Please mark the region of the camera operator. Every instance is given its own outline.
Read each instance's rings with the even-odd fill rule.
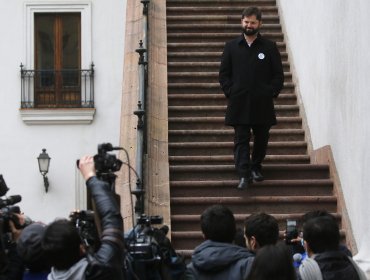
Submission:
[[[1,252],[0,261],[0,280],[14,280],[23,279],[24,272],[25,266],[23,257],[19,253],[17,249],[17,244],[21,235],[24,230],[32,221],[26,216],[22,213],[11,213],[11,219],[6,220],[6,224],[2,224],[1,236],[2,240]],[[4,228],[6,228],[4,233]]]
[[[49,280],[58,279],[58,280],[91,279],[101,279],[118,280],[122,279],[123,247],[123,223],[119,206],[116,201],[108,183],[97,178],[95,168],[94,160],[92,156],[83,156],[79,162],[79,168],[81,173],[86,181],[87,187],[91,193],[92,198],[96,206],[96,211],[99,217],[102,233],[100,238],[101,244],[98,250],[93,253],[86,253],[75,225],[70,220],[57,220],[48,225],[45,231],[42,242],[42,247],[52,267],[51,272],[48,277]]]

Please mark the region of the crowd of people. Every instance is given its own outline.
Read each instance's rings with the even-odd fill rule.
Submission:
[[[312,211],[304,214],[300,220],[301,227],[301,234],[295,239],[287,240],[279,238],[279,232],[278,221],[271,215],[264,213],[254,213],[244,219],[244,245],[240,242],[234,216],[231,210],[221,205],[213,205],[205,210],[201,216],[201,228],[205,241],[194,249],[191,261],[187,268],[184,279],[198,279],[202,280],[211,279],[272,280],[358,280],[367,279],[365,274],[352,259],[352,254],[346,246],[340,243],[340,233],[338,224],[334,216],[325,211]]]

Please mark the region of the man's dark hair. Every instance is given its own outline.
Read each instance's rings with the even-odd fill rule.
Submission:
[[[62,220],[57,220],[48,225],[45,231],[42,241],[42,248],[44,251],[50,265],[54,267],[59,270],[64,270],[70,268],[74,264],[79,261],[81,257],[80,250],[81,240],[77,230],[71,221],[64,219],[60,219]]]
[[[278,241],[279,235],[279,229],[277,219],[272,216],[268,214],[264,213],[256,213],[247,217],[244,222],[245,236],[249,239],[254,236],[260,247],[270,244],[274,244]]]
[[[323,216],[310,219],[304,224],[303,229],[303,237],[314,254],[315,253],[322,253],[322,252],[338,250],[339,246],[340,236],[339,228],[337,222],[333,218],[326,216]]]
[[[335,220],[337,219],[331,214],[328,211],[324,210],[314,210],[306,213],[300,218],[300,223],[303,228],[303,226],[304,224],[311,219],[318,217],[326,216],[331,218]]]
[[[201,218],[201,229],[206,239],[212,240],[212,241],[228,243],[232,243],[236,233],[236,225],[234,216],[231,210],[224,206],[220,205],[215,205],[208,208],[202,213]]]
[[[248,7],[243,10],[241,18],[249,17],[253,15],[255,15],[257,20],[260,21],[262,20],[262,13],[260,9],[256,7]]]

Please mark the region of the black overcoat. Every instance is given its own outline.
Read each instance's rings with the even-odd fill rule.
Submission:
[[[228,101],[225,118],[225,125],[272,125],[276,124],[276,117],[274,107],[273,98],[278,96],[283,86],[284,80],[284,73],[280,53],[275,42],[263,38],[260,33],[249,48],[243,34],[235,39],[226,43],[223,51],[219,73],[219,81],[222,89]]]

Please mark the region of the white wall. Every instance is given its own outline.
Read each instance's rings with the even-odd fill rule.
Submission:
[[[10,190],[7,195],[22,194],[22,201],[18,204],[25,213],[33,219],[48,222],[57,217],[67,217],[76,206],[76,182],[78,178],[76,170],[76,159],[85,154],[96,154],[98,143],[109,142],[115,145],[119,145],[120,127],[120,114],[122,89],[126,4],[124,0],[91,0],[92,14],[91,20],[92,28],[92,60],[95,65],[95,102],[96,114],[92,123],[85,125],[25,125],[20,116],[20,64],[24,58],[24,25],[24,1],[16,1],[0,0],[0,32],[1,36],[0,53],[0,117],[0,172],[3,176]],[[42,177],[38,170],[37,158],[42,148],[46,148],[51,160],[48,177],[50,182],[49,192],[45,194]],[[72,3],[81,1],[71,0],[65,2]],[[50,1],[62,3],[63,1]]]
[[[368,29],[370,25],[370,18],[367,14],[370,10],[370,1],[366,0],[349,1],[345,0],[278,0],[283,23],[287,31],[286,40],[292,54],[290,58],[295,67],[299,90],[302,96],[310,130],[314,149],[327,145],[331,145],[341,181],[346,203],[359,252],[356,259],[370,266],[370,225],[369,221],[370,213],[369,201],[370,197],[370,151],[369,147],[370,131],[370,126],[367,122],[370,118],[370,69],[370,54],[369,50],[370,36]]]

